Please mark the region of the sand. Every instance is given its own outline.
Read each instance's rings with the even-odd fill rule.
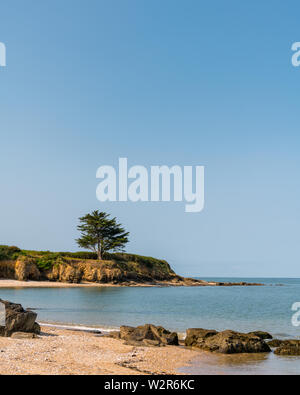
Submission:
[[[27,281],[9,280],[5,280],[1,279],[0,282],[0,288],[53,288],[86,287],[120,286],[118,285],[110,284],[88,283],[81,283],[77,284],[69,283],[54,282],[46,281]]]
[[[199,357],[199,352],[175,346],[157,347],[136,347],[125,345],[123,341],[110,338],[97,334],[60,329],[46,326],[42,326],[42,334],[36,339],[19,340],[10,338],[0,338],[0,375],[10,374],[17,375],[38,375],[42,374],[53,375],[105,375],[116,374],[121,375],[160,374],[178,374],[178,369],[188,365],[194,358]]]
[[[166,282],[144,283],[140,283],[130,282],[118,284],[108,283],[97,283],[91,282],[71,283],[55,282],[45,281],[28,281],[10,280],[0,279],[0,289],[3,288],[59,288],[82,287],[162,287],[170,286],[175,287],[180,287],[184,285],[182,283],[178,284],[171,282]]]

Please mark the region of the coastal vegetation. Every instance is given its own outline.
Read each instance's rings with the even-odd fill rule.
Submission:
[[[16,258],[20,255],[21,251],[18,247],[12,246],[0,245],[0,261],[8,260]]]

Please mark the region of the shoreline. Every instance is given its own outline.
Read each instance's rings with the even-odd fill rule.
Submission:
[[[0,289],[3,288],[67,288],[90,287],[117,287],[122,285],[116,284],[110,284],[88,283],[64,283],[60,282],[40,281],[26,281],[12,280],[0,279]]]
[[[24,281],[14,280],[0,279],[0,289],[3,288],[71,288],[102,287],[177,287],[188,286],[181,284],[176,284],[169,282],[145,283],[119,283],[121,284],[105,283],[90,282],[72,283],[56,282],[46,281]],[[215,286],[212,283],[211,286]],[[194,284],[189,286],[195,286]],[[203,286],[202,284],[198,286]]]
[[[60,329],[43,325],[41,335],[34,339],[25,339],[19,340],[11,338],[0,338],[1,359],[0,370],[0,375],[8,374],[21,375],[71,375],[148,375],[165,374],[181,375],[180,371],[188,368],[193,361],[201,355],[198,351],[187,349],[181,346],[149,347],[138,347],[127,345],[121,340],[113,339],[97,333]]]
[[[46,281],[26,281],[12,280],[0,279],[0,289],[3,288],[77,288],[100,287],[167,287],[171,286],[178,287],[184,285],[178,285],[170,283],[157,283],[153,284],[147,283],[128,283],[124,284],[120,283],[121,284],[105,283],[90,282],[72,283],[56,282]]]
[[[41,327],[50,328],[61,330],[70,331],[82,332],[91,333],[91,332],[100,334],[104,335],[108,335],[112,332],[120,331],[120,326],[115,326],[103,324],[99,325],[91,325],[72,323],[60,322],[56,322],[38,321],[38,323]],[[180,341],[184,341],[186,334],[186,330],[182,330],[182,331],[174,329],[177,334]],[[33,312],[37,310],[32,309]]]
[[[142,283],[131,282],[125,283],[117,283],[119,284],[111,283],[87,282],[74,283],[45,281],[24,281],[8,279],[0,279],[0,289],[3,288],[67,288],[90,287],[218,287],[222,286],[226,287],[235,286],[262,286],[265,284],[253,283],[226,283],[208,282],[197,280],[195,282],[185,283],[164,282]]]
[[[119,326],[111,327],[104,324],[92,325],[40,320],[39,323],[41,327],[41,334],[34,338],[0,338],[1,361],[0,368],[0,375],[142,375],[199,375],[206,374],[210,375],[265,374],[298,374],[300,367],[300,358],[293,358],[276,355],[272,353],[236,354],[219,354],[185,346],[183,340],[186,333],[177,331],[180,341],[180,346],[148,347],[144,345],[131,344],[114,337],[111,333],[119,330]],[[28,309],[34,311],[39,309]]]
[[[59,328],[42,323],[40,335],[32,339],[17,339],[6,337],[0,337],[1,362],[0,367],[0,375],[121,375],[172,375],[176,376],[187,375],[220,375],[299,374],[300,360],[281,357],[271,353],[249,354],[218,354],[181,346],[173,346],[153,347],[129,345],[125,341],[106,336],[106,333],[93,331],[92,327]],[[291,367],[291,362],[295,363],[295,367]]]
[[[17,339],[5,337],[0,337],[1,362],[0,367],[0,375],[117,375],[172,375],[176,376],[187,375],[248,375],[269,374],[273,375],[284,374],[299,374],[300,359],[296,360],[277,356],[272,353],[268,354],[236,354],[228,355],[216,354],[179,346],[152,347],[128,345],[125,341],[112,338],[96,332],[73,329],[61,329],[41,324],[41,334],[35,339]],[[291,367],[291,363],[295,363],[295,367]]]

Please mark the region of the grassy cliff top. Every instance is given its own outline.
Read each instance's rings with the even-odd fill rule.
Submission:
[[[122,253],[108,253],[104,254],[104,261],[97,261],[97,254],[92,252],[56,252],[46,251],[22,250],[14,246],[10,246],[0,245],[0,261],[16,260],[22,257],[32,258],[40,270],[48,270],[58,263],[67,262],[84,262],[84,261],[104,264],[108,266],[111,264],[116,264],[120,267],[124,266],[124,269],[129,267],[134,270],[138,265],[152,270],[156,270],[170,274],[175,274],[168,263],[164,260],[161,260],[151,257],[142,256],[134,254]]]

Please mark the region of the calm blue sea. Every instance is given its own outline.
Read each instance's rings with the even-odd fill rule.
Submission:
[[[147,323],[159,324],[169,329],[183,332],[190,327],[200,327],[220,330],[231,329],[240,331],[265,330],[270,332],[277,337],[300,337],[300,327],[294,327],[290,321],[294,313],[291,309],[294,302],[300,302],[300,279],[271,278],[211,278],[208,280],[261,282],[267,285],[263,287],[100,287],[78,288],[53,288],[35,289],[26,288],[0,289],[0,298],[20,303],[25,307],[37,309],[38,320],[44,322],[54,322],[116,328],[122,325],[137,325]]]
[[[0,298],[20,303],[25,307],[37,309],[39,322],[74,324],[107,329],[117,328],[121,325],[138,325],[149,323],[160,325],[172,330],[183,332],[190,327],[198,327],[222,330],[229,329],[246,332],[254,330],[264,330],[279,338],[300,338],[300,327],[293,326],[291,320],[293,315],[292,306],[295,302],[300,302],[300,279],[274,278],[210,278],[206,280],[229,281],[263,282],[266,286],[260,287],[103,287],[75,288],[46,288],[42,289],[26,288],[0,289]],[[181,369],[182,373],[210,374],[300,374],[300,357],[281,357],[273,354],[241,355],[226,356],[201,353],[190,366]]]

